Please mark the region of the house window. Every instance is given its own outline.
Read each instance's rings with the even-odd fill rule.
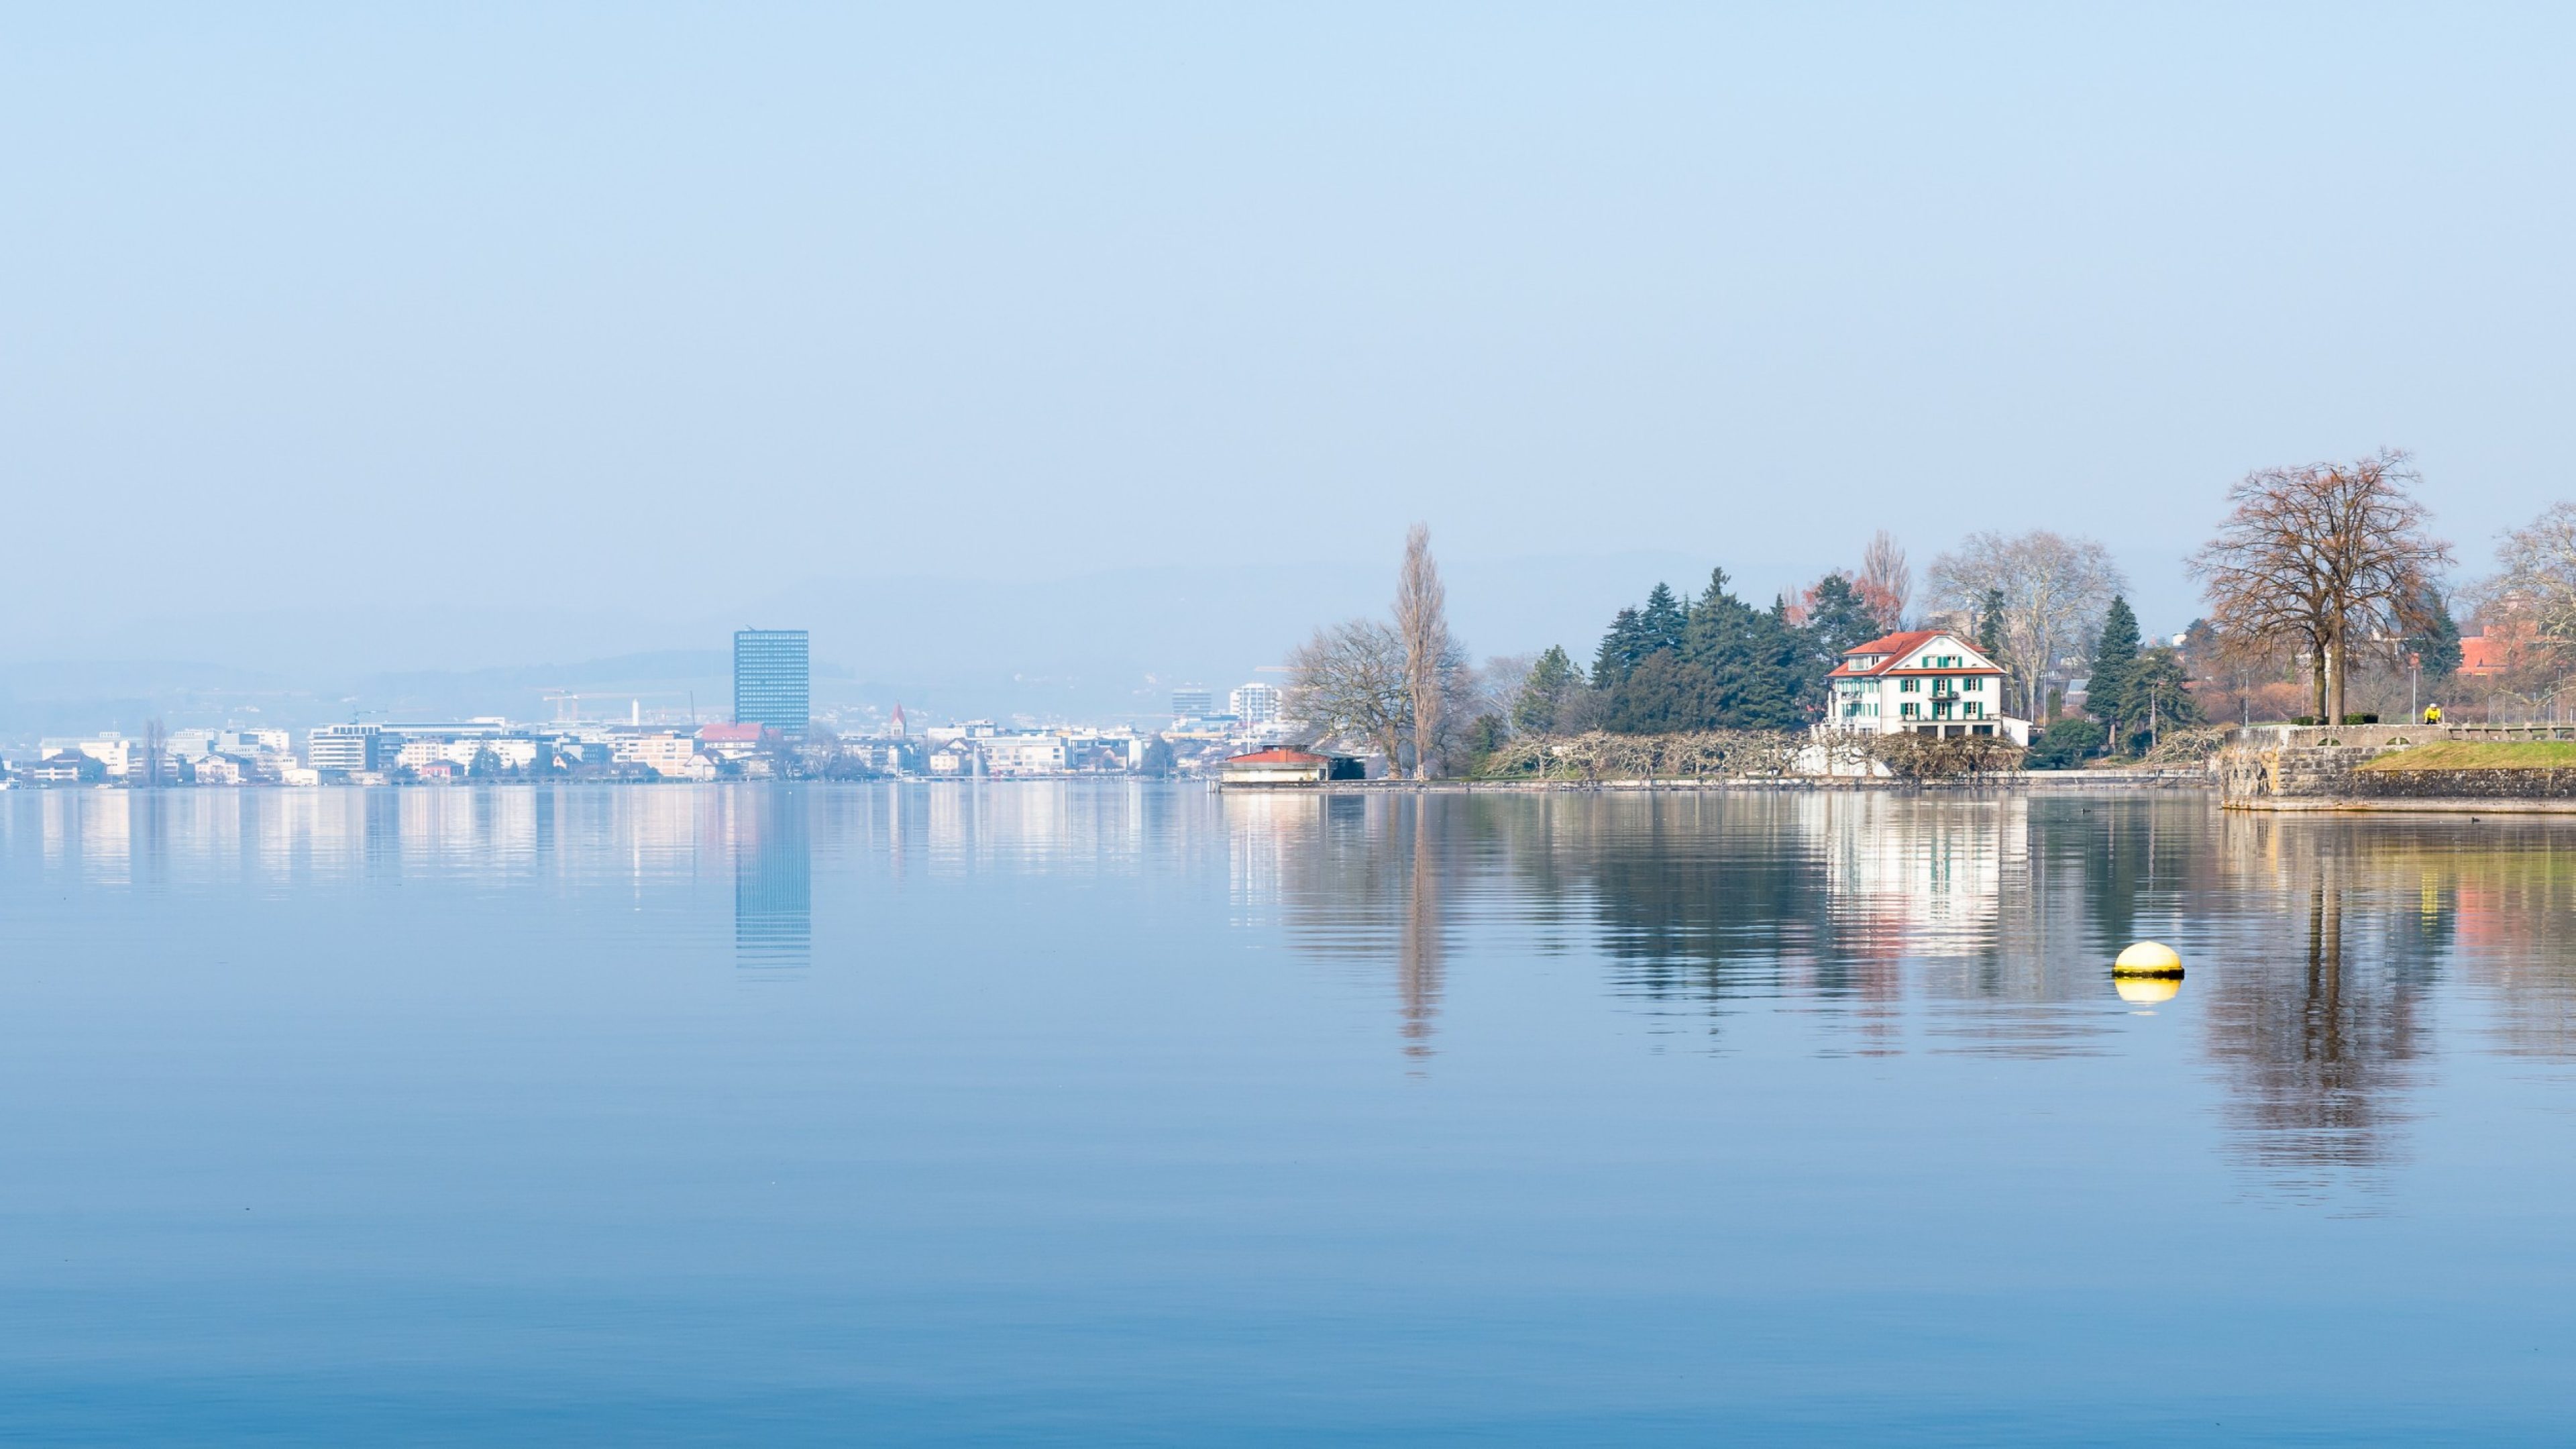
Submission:
[[[1919,679],[1909,677],[1901,680],[1899,686],[1900,692],[1912,693],[1918,691]]]
[[[1963,687],[1967,690],[1973,692],[1982,692],[1984,680],[1983,676],[1971,676],[1965,682]]]
[[[1963,717],[1970,718],[1981,718],[1982,710],[1981,703],[1976,701],[1967,701],[1962,708]]]
[[[1917,718],[1918,706],[1915,702],[1906,702],[1900,705],[1900,717],[1907,719]]]

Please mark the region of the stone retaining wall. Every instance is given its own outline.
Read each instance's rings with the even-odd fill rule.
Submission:
[[[2526,769],[2412,770],[2361,771],[2354,775],[2350,793],[2364,799],[2470,799],[2487,800],[2576,799],[2576,769]]]
[[[2393,752],[2444,739],[2481,740],[2563,737],[2564,731],[2542,727],[2507,729],[2478,726],[2255,726],[2234,731],[2213,763],[2224,805],[2233,808],[2292,808],[2298,802],[2433,800],[2459,801],[2576,798],[2576,771],[2539,769],[2404,771],[2362,771],[2361,765]]]

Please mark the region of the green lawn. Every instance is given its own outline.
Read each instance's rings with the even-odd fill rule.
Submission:
[[[2576,741],[2511,741],[2483,742],[2447,740],[2437,741],[2375,757],[2361,766],[2362,771],[2401,772],[2454,770],[2576,768]]]

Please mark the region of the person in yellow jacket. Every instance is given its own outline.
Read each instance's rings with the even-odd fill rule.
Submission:
[[[2424,722],[2429,725],[2439,725],[2442,721],[2442,708],[2437,702],[2428,705],[2424,713]]]

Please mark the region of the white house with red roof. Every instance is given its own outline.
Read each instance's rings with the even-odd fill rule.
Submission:
[[[1877,734],[1917,733],[1949,736],[1998,735],[2026,746],[2030,732],[2030,722],[2004,714],[2002,704],[2005,671],[1958,635],[1941,629],[1892,633],[1850,649],[1829,676],[1832,693],[1830,711],[1819,727]]]

